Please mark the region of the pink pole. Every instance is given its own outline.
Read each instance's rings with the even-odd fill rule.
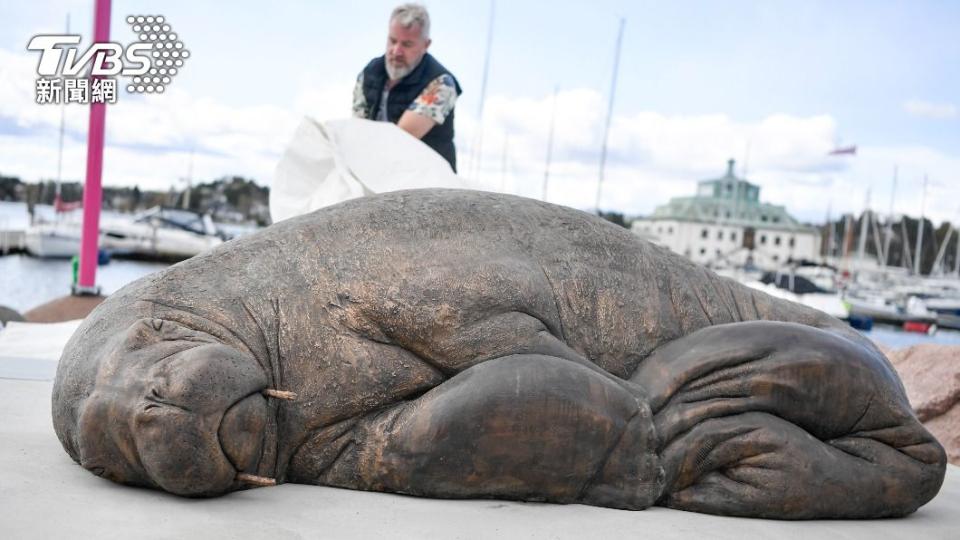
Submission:
[[[106,103],[91,103],[89,120],[86,175],[83,197],[83,224],[80,255],[80,264],[77,288],[77,293],[99,294],[95,282],[98,254],[99,221],[101,209],[102,195],[101,184],[105,125]],[[94,43],[109,42],[111,0],[95,0],[94,29]]]

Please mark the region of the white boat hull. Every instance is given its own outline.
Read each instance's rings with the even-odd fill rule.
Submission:
[[[28,228],[24,237],[25,249],[33,256],[44,258],[70,258],[79,254],[81,240],[79,228],[55,224],[39,225]]]

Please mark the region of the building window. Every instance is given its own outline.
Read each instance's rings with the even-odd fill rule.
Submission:
[[[766,235],[761,235],[760,238],[760,243],[765,245],[767,240]]]
[[[776,262],[779,260],[779,256],[777,255],[773,255],[772,258],[773,261]]]
[[[731,235],[731,241],[735,243],[737,240],[737,236],[736,232],[732,232]]]
[[[706,229],[702,229],[701,236],[701,238],[705,239],[708,238],[708,230]]]
[[[700,248],[700,255],[704,255],[706,253],[706,249],[704,248]]]
[[[795,247],[795,238],[790,236],[788,244],[791,248]]]
[[[717,233],[717,238],[718,240],[722,240],[723,238],[723,232],[722,230],[718,230]]]
[[[726,211],[725,213],[725,217],[728,219],[732,218],[731,217],[731,215],[730,211]]]
[[[662,233],[662,227],[658,227],[657,229],[657,233],[660,234]]]
[[[774,245],[778,246],[781,245],[781,239],[779,236],[775,236],[774,239]]]
[[[721,256],[721,250],[719,249],[714,250],[716,251],[716,255],[717,257]]]
[[[760,218],[762,222],[767,222],[768,220],[768,216],[764,214],[760,216]]]
[[[780,220],[781,219],[777,216],[774,216],[772,219],[772,220],[774,223],[778,223]]]
[[[672,227],[668,227],[667,233],[672,235],[673,233],[673,229]]]

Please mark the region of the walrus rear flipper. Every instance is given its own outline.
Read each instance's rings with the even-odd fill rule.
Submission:
[[[935,496],[944,478],[946,458],[943,449],[915,418],[895,373],[876,351],[829,332],[793,323],[749,322],[709,327],[663,346],[643,362],[631,379],[648,389],[660,443],[660,454],[667,477],[664,495],[658,504],[681,509],[718,514],[787,519],[892,517],[911,513]]]
[[[632,509],[648,508],[660,495],[664,476],[654,451],[655,439],[649,407],[621,385],[576,362],[543,355],[514,355],[491,360],[467,369],[417,399],[365,417],[349,428],[349,440],[339,440],[343,450],[313,482],[344,487],[448,498],[504,498],[565,503],[582,503]],[[295,475],[310,466],[305,457],[294,458]]]

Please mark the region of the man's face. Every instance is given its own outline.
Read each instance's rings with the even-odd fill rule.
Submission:
[[[399,80],[406,76],[418,65],[430,44],[431,40],[422,38],[420,25],[414,24],[407,28],[403,27],[400,23],[394,20],[390,21],[386,53],[386,69],[390,80]]]

